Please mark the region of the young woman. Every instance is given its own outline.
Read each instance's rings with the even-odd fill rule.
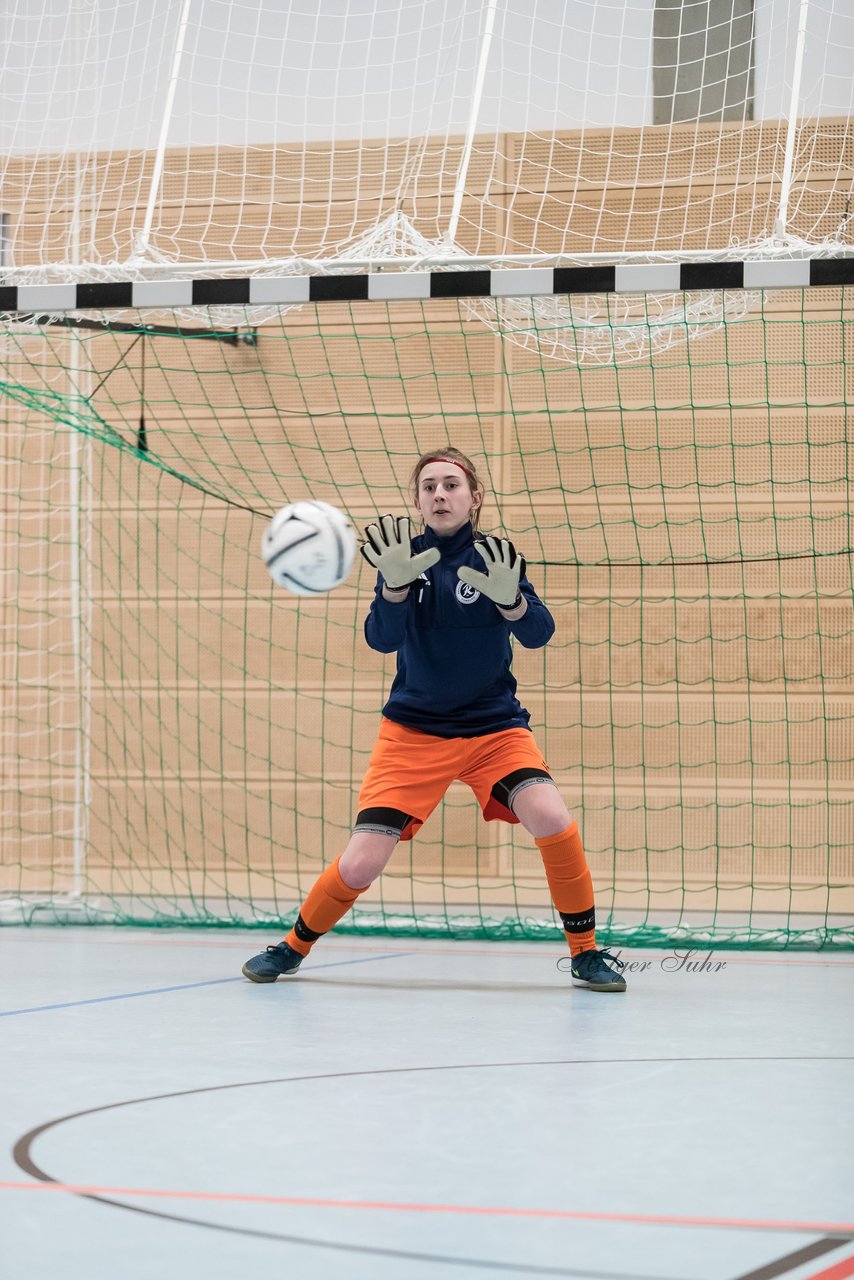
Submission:
[[[553,903],[562,918],[570,949],[572,983],[598,991],[625,991],[621,962],[595,946],[593,887],[577,825],[567,810],[529,728],[529,713],[518,703],[511,666],[510,634],[527,649],[545,646],[554,632],[554,620],[525,576],[525,562],[509,541],[476,533],[484,491],[471,460],[449,447],[422,454],[411,477],[413,504],[425,527],[423,533],[411,539],[409,517],[382,516],[367,528],[362,554],[378,572],[376,591],[364,628],[368,645],[382,653],[397,652],[397,671],[360,793],[357,818],[347,848],[318,878],[285,940],[248,960],[241,971],[254,982],[269,982],[296,971],[317,940],[337,923],[385,868],[399,840],[411,839],[456,779],[470,784],[486,819],[522,824],[540,848]]]

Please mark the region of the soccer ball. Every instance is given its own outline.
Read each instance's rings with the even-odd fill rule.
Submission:
[[[273,581],[297,595],[308,596],[325,593],[342,583],[350,573],[356,550],[356,537],[351,523],[341,511],[323,501],[305,500],[285,506],[274,515],[262,537],[262,557]]]

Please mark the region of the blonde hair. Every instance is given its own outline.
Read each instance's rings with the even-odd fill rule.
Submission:
[[[477,474],[474,463],[458,449],[449,445],[442,448],[433,449],[422,454],[415,466],[410,477],[410,487],[414,502],[417,501],[420,477],[422,471],[429,463],[446,460],[455,463],[462,469],[466,477],[472,497],[480,494],[481,501],[471,513],[471,521],[474,531],[478,529],[484,494],[484,488]]]

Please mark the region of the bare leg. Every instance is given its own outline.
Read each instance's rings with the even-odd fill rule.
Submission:
[[[535,839],[541,839],[556,835],[566,830],[573,820],[556,786],[548,782],[537,782],[526,787],[517,796],[514,802],[514,811],[520,822]]]
[[[362,889],[368,887],[384,870],[393,853],[398,842],[398,837],[364,831],[353,833],[339,861],[339,871],[344,882],[353,889]]]

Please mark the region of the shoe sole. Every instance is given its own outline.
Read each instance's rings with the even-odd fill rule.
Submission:
[[[242,971],[243,975],[251,981],[258,983],[271,983],[277,981],[279,977],[288,977],[293,976],[298,972],[299,966],[294,969],[272,976],[263,976],[253,972],[249,969],[248,964],[243,966]]]
[[[623,979],[608,983],[594,983],[572,976],[571,981],[574,986],[595,991],[608,992],[625,992],[627,984]]]

